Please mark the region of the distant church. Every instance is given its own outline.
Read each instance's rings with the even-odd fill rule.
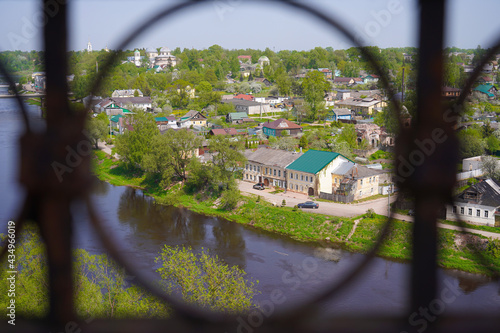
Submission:
[[[149,68],[160,68],[173,67],[177,65],[177,58],[171,54],[171,50],[166,47],[161,47],[159,54],[156,49],[152,48],[148,48],[146,51],[146,56],[149,61]]]
[[[92,45],[90,41],[88,41],[87,48],[87,52],[90,53],[92,52]]]

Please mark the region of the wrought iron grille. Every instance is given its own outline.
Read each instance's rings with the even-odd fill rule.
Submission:
[[[22,211],[17,220],[19,228],[27,220],[37,221],[47,249],[50,286],[50,314],[42,321],[20,321],[13,327],[2,322],[0,326],[3,332],[71,331],[96,332],[183,332],[188,331],[221,332],[238,331],[238,318],[209,312],[190,306],[162,292],[136,271],[105,233],[89,198],[90,163],[87,157],[63,182],[59,182],[52,169],[50,162],[64,160],[67,146],[76,148],[83,139],[84,115],[74,111],[68,103],[67,70],[67,13],[70,2],[61,1],[57,13],[49,18],[43,30],[46,74],[46,132],[38,134],[31,131],[26,111],[18,95],[19,109],[23,116],[27,131],[21,139],[20,181],[27,191]],[[411,297],[406,309],[408,314],[431,303],[437,296],[437,217],[444,205],[452,202],[452,190],[455,183],[455,171],[458,158],[458,144],[454,128],[467,94],[483,66],[500,48],[500,40],[491,48],[469,79],[457,103],[452,108],[443,108],[441,94],[443,67],[443,34],[446,0],[419,0],[419,55],[417,89],[417,114],[411,127],[402,127],[396,142],[396,171],[400,157],[408,157],[417,148],[415,141],[433,138],[438,130],[440,136],[448,139],[437,143],[435,152],[424,159],[410,176],[397,175],[400,188],[415,199],[415,222],[413,226],[413,255],[409,288]],[[127,269],[128,273],[136,276],[139,283],[160,297],[175,310],[170,320],[99,320],[86,327],[84,323],[78,324],[74,311],[71,247],[72,223],[70,205],[75,199],[85,199],[94,226],[113,258]],[[318,305],[328,299],[336,296],[364,271],[390,231],[391,217],[383,228],[382,236],[363,261],[334,285],[326,287],[323,293],[286,312],[277,313],[265,321],[256,331],[263,332],[366,332],[398,332],[415,329],[408,326],[408,316],[367,316],[363,317],[347,316],[328,318],[317,316]],[[446,331],[455,332],[497,332],[500,328],[500,316],[458,316],[448,315],[429,323],[428,332]],[[330,17],[303,2],[274,0],[284,6],[295,8],[330,26],[332,30],[339,32],[359,46],[353,34],[335,18]],[[122,49],[154,23],[188,9],[210,1],[182,1],[157,13],[121,43],[118,49]],[[372,63],[387,90],[391,91],[387,75],[367,49],[361,48],[364,57]],[[95,91],[117,56],[115,54],[99,73],[94,87]],[[0,71],[13,83],[4,67],[1,63]],[[52,0],[40,0],[45,7],[51,6]],[[402,107],[396,103],[398,114]],[[6,256],[5,246],[0,254]]]

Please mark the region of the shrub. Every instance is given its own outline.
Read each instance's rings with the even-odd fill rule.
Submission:
[[[375,217],[375,211],[371,208],[367,210],[365,214],[365,215],[367,218],[371,218]]]
[[[297,211],[298,210],[298,206],[296,204],[292,209],[292,211]]]
[[[281,207],[285,207],[286,205],[286,201],[287,200],[283,199],[281,205]]]

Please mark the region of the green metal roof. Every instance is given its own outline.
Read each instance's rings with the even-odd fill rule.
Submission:
[[[230,113],[231,117],[233,120],[237,120],[241,119],[248,118],[248,116],[246,112],[232,112],[234,113]]]
[[[289,165],[286,169],[287,169],[315,174],[319,172],[340,155],[339,153],[324,151],[313,150],[309,150],[301,156],[296,160]]]
[[[168,119],[165,117],[155,117],[155,121],[157,122],[160,121],[164,121],[168,122]]]
[[[490,97],[494,97],[495,95],[488,90],[494,86],[490,85],[480,85],[475,88],[472,90],[479,91],[486,94]]]
[[[120,115],[115,115],[113,116],[109,119],[113,122],[118,122],[120,117],[121,118],[124,116]]]

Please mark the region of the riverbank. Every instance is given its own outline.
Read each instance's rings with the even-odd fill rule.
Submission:
[[[230,212],[219,208],[217,198],[210,198],[198,193],[194,195],[183,192],[179,183],[166,191],[158,187],[154,180],[149,179],[139,170],[126,170],[121,163],[101,151],[96,151],[93,161],[95,166],[94,171],[98,178],[118,186],[130,186],[141,189],[147,195],[154,197],[157,203],[183,207],[198,213],[224,218],[228,220],[272,232],[279,233],[303,242],[314,242],[316,246],[331,247],[340,247],[348,251],[366,253],[375,242],[387,217],[374,214],[365,214],[356,218],[336,217],[306,212],[288,207],[275,207],[258,196],[241,197],[237,207]],[[467,234],[463,235],[456,231],[439,229],[439,265],[444,268],[461,270],[466,272],[493,275],[493,272],[500,273],[500,252],[491,246],[485,237]],[[391,227],[391,234],[386,240],[378,253],[380,257],[407,261],[411,260],[411,234],[412,224],[396,220]]]

